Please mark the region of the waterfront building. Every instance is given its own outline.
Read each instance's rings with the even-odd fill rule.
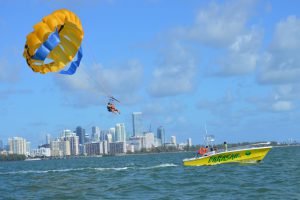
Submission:
[[[133,135],[134,137],[138,136],[142,136],[143,134],[143,127],[142,116],[142,112],[133,112],[132,115],[133,131]]]
[[[93,126],[92,129],[92,136],[91,134],[92,138],[92,142],[96,142],[100,140],[100,136],[101,132],[100,128],[96,126]]]
[[[31,151],[31,142],[27,141],[26,144],[26,155],[29,156]]]
[[[85,145],[79,144],[79,154],[82,155],[86,155]]]
[[[148,150],[155,146],[154,135],[154,133],[152,132],[145,132],[144,135],[145,140],[144,145],[143,149],[144,148],[146,148]]]
[[[44,144],[49,144],[50,146],[51,136],[50,134],[46,134],[46,143]]]
[[[118,142],[125,142],[126,140],[126,135],[125,124],[123,123],[118,123],[117,125],[116,123],[115,130],[115,140],[113,141]]]
[[[85,133],[84,143],[92,142],[91,141],[91,139],[88,133]]]
[[[154,139],[155,147],[159,147],[163,145],[162,144],[161,139],[159,139],[155,137]]]
[[[126,152],[134,153],[134,145],[128,144],[126,144]]]
[[[30,156],[33,157],[50,157],[51,155],[51,150],[50,148],[46,148],[42,147],[37,149],[32,149],[31,152]]]
[[[60,156],[69,156],[71,155],[70,148],[70,141],[66,140],[67,141],[60,141],[59,144]]]
[[[88,156],[95,155],[102,155],[103,153],[103,142],[99,142],[101,141],[97,142],[87,143],[85,145],[86,153]]]
[[[157,146],[162,146],[165,142],[165,131],[163,126],[161,126],[157,128],[157,135],[158,143],[160,140],[160,145]]]
[[[77,136],[79,137],[79,144],[84,144],[85,142],[85,128],[84,130],[81,126],[77,126],[79,127],[76,127],[76,131],[75,131]]]
[[[103,142],[103,154],[106,155],[108,154],[109,145],[108,147],[109,144],[108,141],[105,140],[101,142]]]
[[[126,153],[126,142],[112,142],[114,143],[109,143],[109,154],[113,155],[118,154],[122,154]]]
[[[4,150],[3,149],[3,142],[0,138],[0,151]]]
[[[110,132],[107,130],[101,130],[100,135],[100,141],[108,140],[107,139],[107,134]]]
[[[144,148],[145,137],[143,136],[137,136],[135,137],[130,137],[129,140],[129,144],[133,146],[134,148],[135,153],[137,150],[137,152],[142,150],[142,148]]]
[[[189,144],[185,143],[179,143],[177,146],[178,150],[184,150],[184,148]]]
[[[111,134],[112,138],[112,142],[115,142],[115,128],[110,128],[109,130],[109,134]]]
[[[63,141],[69,141],[70,149],[68,150],[70,153],[70,155],[79,155],[79,137],[75,134],[77,133],[75,133],[70,130],[63,130],[63,132],[62,132],[60,140]]]
[[[105,140],[109,143],[113,142],[113,137],[111,133],[107,133],[105,137]]]
[[[176,141],[176,136],[171,136],[171,144],[177,145],[175,144],[177,144]]]
[[[188,138],[187,142],[187,146],[190,147],[192,146],[192,139],[190,138]]]
[[[52,140],[51,142],[50,140],[50,152],[51,156],[56,157],[58,157],[62,155],[62,154],[59,148],[60,146],[60,141],[56,140]]]
[[[31,153],[26,150],[28,150],[27,145],[28,145],[26,139],[25,139],[21,137],[15,137],[11,138],[8,138],[9,152],[11,154],[16,154],[25,155],[27,156]]]

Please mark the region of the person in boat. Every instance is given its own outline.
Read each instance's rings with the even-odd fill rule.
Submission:
[[[228,142],[224,141],[224,148],[226,152],[228,150],[227,143]]]
[[[209,153],[209,147],[207,145],[205,148],[205,154],[202,156],[207,156]]]
[[[201,149],[200,147],[197,151],[196,158],[197,158],[201,155],[200,151],[201,153]]]
[[[210,147],[210,154],[209,152],[210,155],[215,154],[215,152],[214,147]]]
[[[117,109],[116,109],[114,104],[110,102],[108,102],[107,107],[107,109],[109,112],[118,113],[120,114],[120,111]]]
[[[217,149],[219,148],[215,147],[212,149],[216,152],[219,150]]]
[[[205,156],[207,152],[207,149],[202,147],[201,146],[197,152],[196,157],[197,158],[203,156],[201,155]]]

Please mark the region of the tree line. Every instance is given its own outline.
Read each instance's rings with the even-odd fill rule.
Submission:
[[[4,154],[0,155],[0,161],[14,161],[25,160],[26,158],[26,156],[25,155],[15,154],[2,155]]]

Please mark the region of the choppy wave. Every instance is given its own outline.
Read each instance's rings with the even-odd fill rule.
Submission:
[[[26,170],[16,171],[4,172],[0,172],[0,175],[13,174],[22,174],[35,173],[40,174],[38,173],[43,173],[60,172],[64,172],[75,171],[79,171],[89,169],[87,168],[73,168],[69,169],[63,169],[47,170]]]
[[[146,156],[142,155],[123,157],[109,157],[101,159],[95,158],[60,160],[52,160],[37,162],[6,162],[0,163],[0,199],[18,198],[35,199],[37,194],[40,199],[130,199],[134,200],[147,199],[232,199],[299,199],[299,173],[300,159],[294,159],[300,157],[300,147],[289,147],[285,148],[273,148],[261,163],[254,165],[242,165],[234,164],[199,167],[186,167],[182,165],[182,159],[191,156],[190,152],[183,153],[161,154]]]
[[[95,170],[102,171],[114,170],[117,171],[126,170],[134,167],[120,167],[118,168],[94,168]]]
[[[139,169],[153,169],[158,168],[173,167],[177,167],[178,165],[171,163],[166,163],[162,164],[153,166],[146,167],[142,167]]]
[[[105,168],[101,167],[91,168],[92,167],[82,168],[71,168],[63,169],[45,170],[24,170],[16,171],[4,172],[0,172],[0,175],[17,174],[27,174],[34,173],[38,174],[47,173],[59,173],[63,172],[80,171],[94,170],[99,171],[109,171],[113,170],[114,171],[118,171],[134,169],[139,169],[146,170],[159,168],[172,167],[177,167],[178,165],[171,163],[164,163],[158,165],[142,167],[133,167],[135,166],[129,167],[109,167]]]

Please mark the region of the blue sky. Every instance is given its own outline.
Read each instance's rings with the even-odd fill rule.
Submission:
[[[106,129],[113,127],[115,123],[124,122],[128,133],[132,133],[131,112],[142,111],[145,128],[156,132],[156,128],[161,125],[165,127],[167,139],[172,135],[176,135],[180,143],[191,137],[194,143],[202,143],[205,122],[209,133],[214,134],[218,143],[225,141],[231,142],[271,140],[285,141],[289,138],[300,140],[299,110],[300,90],[300,36],[300,3],[296,1],[219,1],[149,0],[141,1],[137,0],[67,1],[49,1],[33,0],[27,1],[3,0],[0,9],[0,122],[0,138],[6,142],[8,137],[17,136],[25,137],[35,145],[43,142],[47,132],[56,137],[63,128],[74,130],[76,126],[81,125],[90,133],[93,125]],[[81,20],[85,33],[83,43],[83,58],[82,63],[75,75],[71,76],[49,73],[44,75],[32,72],[22,55],[27,34],[33,30],[32,26],[45,16],[60,8],[66,8],[76,13]],[[106,111],[107,93],[119,98],[122,103],[117,105],[123,114],[115,115]]]

